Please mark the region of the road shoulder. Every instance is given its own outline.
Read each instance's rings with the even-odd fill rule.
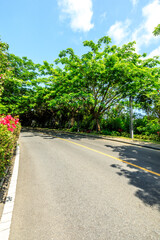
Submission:
[[[19,165],[19,146],[17,146],[16,153],[13,170],[11,179],[9,185],[7,184],[8,189],[5,189],[9,191],[8,192],[6,195],[6,191],[4,194],[5,196],[1,204],[3,204],[0,209],[1,210],[0,215],[1,219],[0,220],[0,239],[7,240],[8,240],[10,231],[11,222],[14,205],[16,190],[16,186],[17,182]]]

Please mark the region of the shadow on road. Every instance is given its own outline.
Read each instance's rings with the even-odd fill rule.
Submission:
[[[110,166],[117,169],[117,174],[124,177],[128,178],[130,184],[136,187],[137,189],[135,195],[137,197],[141,200],[147,205],[152,206],[156,206],[160,212],[160,177],[153,174],[140,169],[134,167],[128,164],[127,165],[131,170],[125,169],[122,165],[118,164],[113,164]],[[159,173],[160,173],[160,153],[157,151],[152,152],[152,150],[148,150],[131,146],[122,146],[105,145],[107,148],[111,148],[113,152],[115,152],[119,153],[119,158],[128,162],[139,166],[154,172]]]
[[[30,133],[34,134],[32,135],[28,135],[24,136],[23,134],[23,137],[30,137],[37,136],[41,136],[45,139],[53,139],[57,137],[67,139],[81,140],[82,139],[90,139],[94,140],[98,139],[93,136],[81,135],[74,133],[65,133],[57,132],[53,130],[45,130],[27,129],[24,128],[20,131],[26,133],[30,132]],[[48,134],[50,135],[41,135],[41,133]]]
[[[157,206],[157,207],[160,212],[160,177],[154,175],[140,170],[134,172],[128,171],[130,170],[123,169],[123,167],[117,164],[112,164],[111,167],[117,168],[118,172],[117,173],[119,176],[123,176],[128,178],[129,180],[129,184],[133,185],[138,189],[135,194],[135,196],[139,198],[141,200],[147,205],[152,206]],[[130,167],[132,166],[127,165]]]
[[[135,197],[136,196],[147,205],[152,206],[150,207],[156,206],[160,212],[160,177],[153,174],[127,164],[127,170],[125,165],[116,164],[112,164],[111,167],[117,169],[117,174],[121,177],[126,177],[129,181],[128,183],[136,187]],[[118,146],[114,144],[106,145],[104,140],[104,146],[109,150],[114,153],[118,153],[120,159],[124,160],[128,162],[157,173],[160,173],[160,152],[144,148],[140,148],[135,146],[129,145],[119,144]],[[79,135],[67,133],[68,134],[62,133],[57,133],[53,131],[45,130],[40,131],[24,129],[22,132],[31,132],[33,135],[23,135],[23,137],[29,137],[40,136],[46,139],[53,139],[58,138],[78,140],[85,139],[93,140],[97,140],[97,138],[91,136]],[[40,133],[44,133],[43,135]]]

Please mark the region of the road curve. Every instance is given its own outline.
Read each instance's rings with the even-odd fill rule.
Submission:
[[[66,134],[58,134],[54,136],[50,136],[46,134],[31,131],[29,132],[25,131],[21,133],[20,142],[20,164],[15,203],[12,220],[10,236],[9,240],[118,240],[125,240],[139,239],[141,240],[160,239],[160,177],[154,173],[160,174],[160,152],[152,150],[106,140]],[[117,159],[127,161],[127,163],[122,162]],[[130,163],[140,167],[133,167]],[[144,169],[152,171],[148,172]]]

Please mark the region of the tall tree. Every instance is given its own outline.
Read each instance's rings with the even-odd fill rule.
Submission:
[[[147,65],[151,64],[151,59],[149,63],[141,59],[142,56],[135,53],[134,50],[134,42],[118,47],[114,45],[110,47],[111,39],[105,36],[96,43],[92,41],[86,41],[82,44],[86,47],[90,48],[90,51],[80,57],[77,56],[71,48],[60,52],[59,57],[56,61],[56,63],[60,63],[64,65],[64,68],[60,71],[58,76],[54,80],[54,100],[50,103],[54,105],[57,103],[67,104],[73,112],[79,109],[83,109],[93,116],[97,123],[97,129],[100,130],[99,119],[109,108],[126,96],[135,95],[142,89],[150,88],[153,87],[155,80],[154,72]],[[55,75],[56,77],[56,70]]]

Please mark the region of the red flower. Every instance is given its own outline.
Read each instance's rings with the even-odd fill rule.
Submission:
[[[19,119],[16,119],[15,122],[16,126],[19,121]]]
[[[19,119],[15,119],[10,115],[5,116],[7,117],[3,117],[1,114],[0,119],[0,124],[7,125],[9,131],[13,132],[16,127],[17,123],[18,125]]]
[[[12,128],[8,128],[9,131],[13,132],[15,130]]]
[[[16,127],[13,123],[12,126],[13,129],[16,128]]]

